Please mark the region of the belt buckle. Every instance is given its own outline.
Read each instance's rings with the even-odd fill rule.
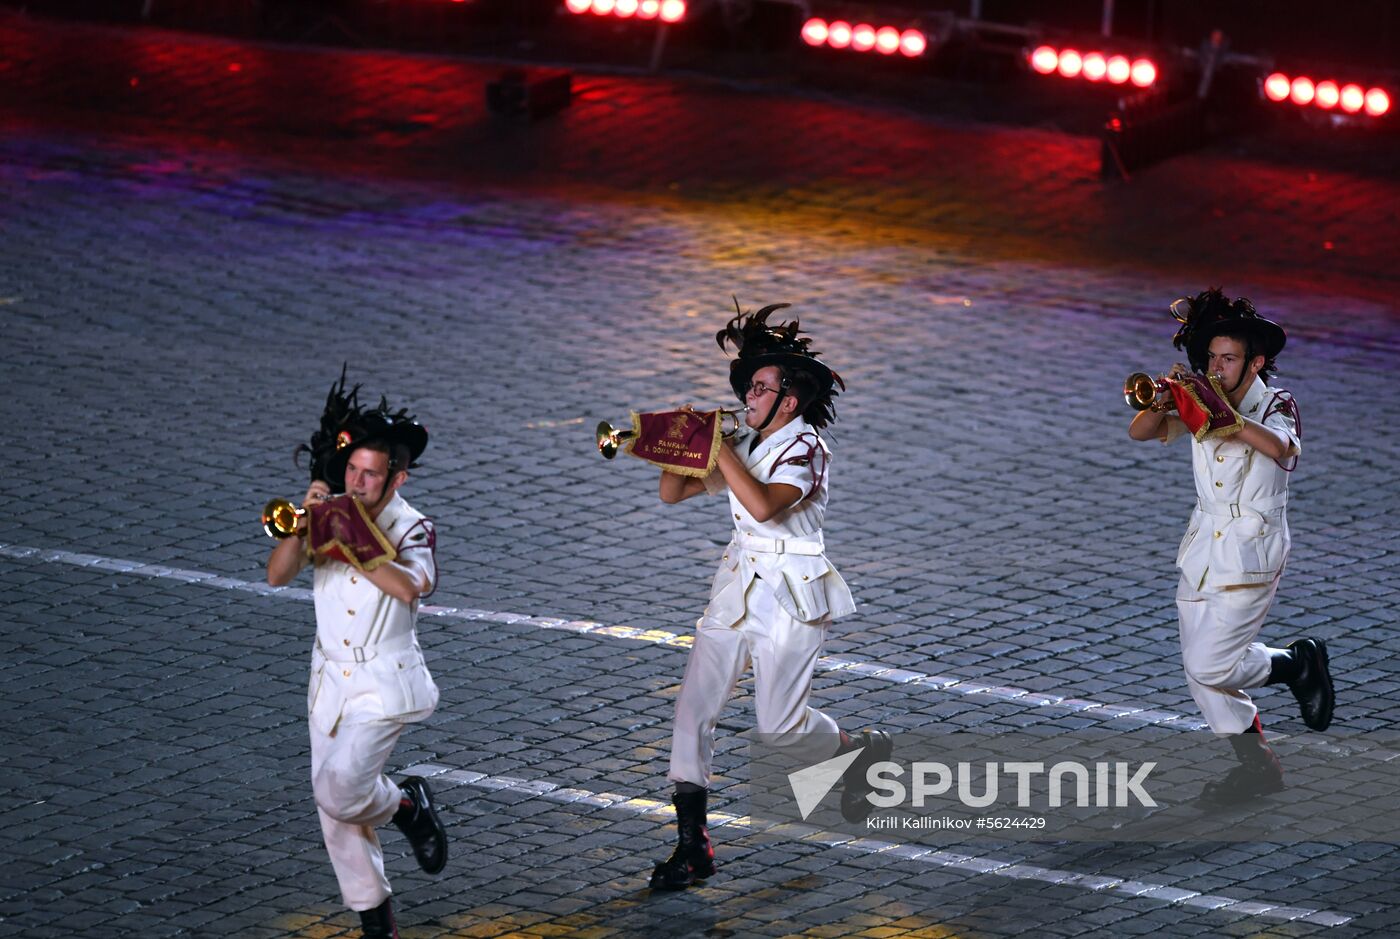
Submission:
[[[1238,502],[1229,504],[1231,518],[1237,519],[1242,517]]]
[[[353,655],[355,663],[363,663],[366,661],[363,647],[353,647]]]

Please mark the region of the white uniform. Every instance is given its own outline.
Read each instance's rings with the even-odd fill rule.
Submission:
[[[426,667],[415,633],[418,602],[407,604],[380,591],[365,575],[344,562],[321,560],[315,568],[314,589],[317,629],[308,690],[313,786],[325,843],[337,876],[345,905],[356,912],[374,908],[391,895],[375,828],[388,822],[399,807],[401,791],[382,770],[404,726],[431,715],[439,693]],[[396,562],[436,582],[433,529],[431,523],[395,493],[375,522],[398,553]]]
[[[1300,431],[1290,393],[1271,388],[1257,377],[1238,408],[1240,414],[1286,435],[1291,445],[1281,464],[1263,456],[1235,436],[1192,444],[1197,503],[1178,553],[1180,573],[1177,595],[1183,663],[1191,693],[1213,731],[1224,734],[1241,733],[1252,724],[1258,710],[1243,689],[1264,686],[1270,673],[1270,650],[1256,639],[1276,591],[1291,543],[1286,514],[1289,473],[1300,451]],[[1168,442],[1185,433],[1179,422],[1170,423]]]
[[[748,430],[735,441],[734,450],[758,482],[790,484],[802,493],[801,501],[766,522],[757,522],[730,491],[729,503],[736,530],[714,577],[709,604],[700,620],[677,701],[669,779],[705,787],[709,784],[715,722],[746,667],[753,665],[757,732],[774,736],[773,744],[794,746],[799,757],[821,760],[833,755],[839,731],[833,719],[808,706],[813,671],[830,620],[854,612],[854,602],[847,585],[825,557],[822,528],[828,497],[830,451],[811,426],[798,417],[749,450],[757,435]],[[718,470],[704,480],[711,494],[728,491]]]

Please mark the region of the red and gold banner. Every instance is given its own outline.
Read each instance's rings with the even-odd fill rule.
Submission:
[[[394,560],[397,554],[359,500],[346,494],[311,506],[308,515],[307,549],[313,558],[322,557],[349,564],[363,571],[371,571],[384,563]]]
[[[1168,377],[1167,383],[1178,413],[1181,419],[1197,441],[1232,435],[1242,428],[1243,420],[1233,407],[1214,376],[1192,375]]]
[[[706,477],[714,468],[721,436],[721,412],[669,411],[631,414],[633,436],[626,445],[627,452],[673,473],[695,477]]]

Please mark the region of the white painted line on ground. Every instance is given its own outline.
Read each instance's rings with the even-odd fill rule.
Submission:
[[[1127,896],[1204,911],[1226,911],[1264,920],[1284,922],[1301,921],[1325,927],[1342,926],[1354,917],[1339,912],[1208,894],[1158,883],[1099,874],[1090,875],[1033,865],[1017,861],[874,838],[860,838],[798,823],[763,828],[765,833],[862,854],[884,854],[913,862],[980,875],[988,875]],[[567,805],[576,804],[617,811],[662,822],[674,821],[674,811],[668,802],[561,786],[545,781],[496,776],[434,764],[419,764],[402,770],[406,774],[427,777],[436,782],[494,791],[506,791]],[[710,828],[750,829],[747,817],[712,810],[706,815]]]
[[[1010,686],[995,685],[949,675],[937,675],[836,656],[822,656],[816,665],[820,671],[854,675],[913,686],[921,689],[1014,702],[1033,708],[1063,709],[1099,720],[1123,720],[1139,724],[1168,725],[1185,730],[1205,730],[1206,723],[1180,713],[1048,694]],[[311,589],[294,587],[271,587],[262,582],[249,582],[210,573],[122,559],[57,550],[0,543],[0,557],[37,560],[96,569],[135,576],[163,579],[263,595],[277,595],[310,602],[313,598]],[[425,604],[420,608],[420,615],[471,621],[484,621],[554,630],[689,649],[693,637],[662,630],[603,624],[598,622]]]
[[[880,854],[956,870],[1127,895],[1203,910],[1226,910],[1260,919],[1286,922],[1301,921],[1323,926],[1341,926],[1353,917],[1335,912],[1206,894],[1143,881],[1045,868],[1020,862],[877,839],[857,838],[794,823],[769,829],[799,840],[866,854]],[[1197,729],[1201,726],[1176,713],[1120,707],[906,670],[827,656],[819,661],[819,668],[969,695],[985,695],[1042,707],[1060,707],[1108,719],[1120,718]],[[273,587],[210,573],[82,553],[0,544],[0,556],[79,566],[134,576],[164,579],[262,595],[278,595],[311,602],[313,592],[307,588]],[[674,819],[669,803],[558,786],[546,781],[498,777],[432,764],[421,764],[404,771],[475,788],[516,792],[564,804],[576,803],[619,810],[662,821]],[[668,632],[503,612],[424,605],[420,612],[424,615],[515,624],[688,648],[692,638]],[[711,827],[748,828],[747,818],[726,813],[710,812]]]

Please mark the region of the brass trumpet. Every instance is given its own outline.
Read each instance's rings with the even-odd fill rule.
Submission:
[[[595,430],[596,445],[601,455],[606,459],[613,459],[622,445],[636,435],[631,429],[618,428],[605,421],[600,421]],[[740,415],[747,413],[751,408],[746,407],[738,409],[716,409],[720,415],[722,435],[726,437],[734,436],[742,425]],[[722,429],[725,416],[733,420],[733,425],[729,430]]]
[[[267,502],[262,511],[261,519],[264,530],[269,537],[283,539],[295,536],[300,519],[307,514],[307,510],[284,498],[273,498]]]
[[[1125,379],[1123,391],[1125,402],[1135,410],[1142,411],[1152,407],[1158,396],[1168,391],[1168,386],[1164,378],[1154,379],[1146,372],[1134,372]]]
[[[616,428],[606,421],[600,421],[596,429],[596,444],[599,451],[604,458],[610,460],[614,458],[622,444],[636,435],[633,431]]]
[[[1175,403],[1169,397],[1160,404],[1156,403],[1159,396],[1168,393],[1170,388],[1167,376],[1154,379],[1146,372],[1134,372],[1127,377],[1124,383],[1124,401],[1135,410],[1140,411],[1151,409],[1162,411],[1175,410]],[[1209,375],[1208,379],[1212,380],[1218,384],[1224,377],[1217,373]]]

